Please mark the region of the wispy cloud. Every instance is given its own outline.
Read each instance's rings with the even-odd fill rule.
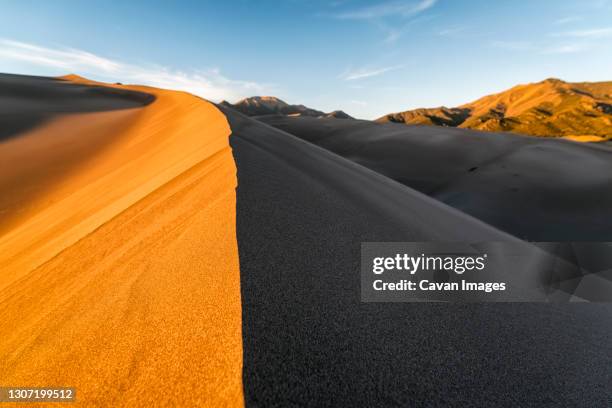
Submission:
[[[390,25],[380,20],[374,20],[373,23],[382,31],[386,34],[384,41],[384,43],[393,43],[402,37],[402,36],[413,28],[413,26],[417,25],[435,18],[435,15],[420,15],[412,18],[400,25]]]
[[[437,0],[425,0],[415,1],[397,0],[395,1],[389,1],[371,6],[361,8],[342,12],[335,15],[336,18],[342,19],[365,20],[381,18],[392,16],[399,17],[410,17],[422,12],[432,7],[436,4]]]
[[[341,20],[354,20],[367,22],[373,24],[385,34],[384,43],[394,43],[408,30],[410,26],[425,19],[417,16],[434,7],[438,0],[390,0],[392,1],[379,2],[373,5],[357,8],[349,8],[343,7],[343,10],[334,11],[334,14],[327,14],[327,16]]]
[[[350,103],[354,105],[361,106],[366,106],[368,105],[367,102],[359,100],[350,100]]]
[[[331,7],[339,7],[352,0],[335,0],[337,1],[333,1],[328,5]]]
[[[456,27],[451,27],[444,29],[440,30],[437,35],[444,36],[453,36],[457,34],[462,33],[467,28],[458,26]]]
[[[385,43],[394,43],[401,38],[402,35],[404,31],[403,29],[391,29],[387,30],[387,35],[383,41]]]
[[[555,21],[555,24],[561,25],[568,24],[574,22],[581,21],[583,18],[580,16],[570,16],[562,18],[561,18]]]
[[[586,38],[590,38],[594,39],[598,38],[611,37],[612,35],[612,27],[604,27],[602,28],[598,28],[578,30],[574,30],[558,33],[553,34],[553,36],[560,37]]]
[[[542,51],[545,54],[568,54],[581,52],[586,50],[590,47],[586,44],[582,43],[583,44],[563,44],[554,46],[547,48]]]
[[[215,68],[201,71],[196,71],[188,73],[159,66],[144,66],[127,63],[103,57],[81,50],[64,47],[57,47],[53,48],[6,39],[0,39],[0,61],[16,61],[37,67],[45,67],[66,73],[77,73],[95,79],[135,83],[152,86],[186,91],[216,101],[224,99],[234,100],[247,96],[264,93],[266,86],[250,81],[233,80],[223,76],[219,70]]]
[[[490,43],[493,47],[507,50],[516,51],[521,51],[530,50],[535,48],[531,42],[523,41],[505,41],[493,41]]]
[[[539,54],[568,54],[582,52],[591,48],[591,43],[577,39],[576,42],[565,42],[557,43],[549,41],[537,42],[537,43],[525,41],[494,41],[490,43],[493,47],[509,51],[522,52],[527,52]]]
[[[503,49],[508,51],[525,52],[544,54],[568,54],[581,52],[589,49],[590,48],[589,44],[584,42],[554,44],[556,43],[535,43],[524,41],[495,41],[491,42],[492,47]]]
[[[0,39],[0,57],[4,59],[21,61],[40,66],[47,66],[60,69],[71,70],[73,67],[76,71],[94,67],[101,71],[112,73],[120,70],[120,64],[114,61],[93,54],[88,52],[70,48],[56,49],[47,48],[31,44],[5,39]]]
[[[350,81],[372,77],[379,76],[385,73],[402,68],[404,67],[399,65],[397,66],[392,66],[377,68],[360,68],[355,70],[351,69],[347,70],[338,77],[346,81]]]

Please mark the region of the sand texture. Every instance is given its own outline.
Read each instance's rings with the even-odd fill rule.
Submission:
[[[0,107],[10,113],[0,118],[0,385],[69,386],[77,388],[77,406],[110,407],[247,407],[536,406],[606,406],[611,361],[611,304],[485,304],[363,303],[360,298],[360,243],[382,241],[504,241],[531,246],[523,238],[546,240],[611,240],[610,149],[605,146],[439,127],[383,124],[348,119],[276,116],[249,118],[224,103],[218,107],[188,94],[144,87],[102,84],[74,76],[57,79],[0,75]]]
[[[584,144],[549,138],[536,138],[505,133],[493,133],[434,126],[406,126],[399,124],[379,124],[365,121],[302,118],[277,116],[265,116],[258,119],[333,152],[396,181],[433,197],[497,228],[531,241],[612,241],[612,191],[607,186],[612,186],[612,148],[605,144]]]
[[[235,199],[236,171],[228,140],[230,129],[223,115],[210,103],[185,93],[142,87],[112,86],[104,106],[84,112],[72,108],[50,114],[48,109],[31,109],[29,115],[46,117],[38,126],[13,134],[0,143],[0,158],[3,165],[0,181],[0,333],[0,383],[7,385],[45,386],[56,385],[76,387],[78,403],[83,406],[236,406],[242,405],[242,380],[241,311],[237,245],[235,234]],[[77,88],[90,92],[101,85],[72,77],[62,81],[44,79],[36,86],[62,94]],[[137,106],[126,106],[126,101],[143,92],[155,98]],[[21,79],[32,82],[31,78],[11,77],[15,89]],[[35,103],[38,93],[23,96]]]
[[[298,406],[321,407],[513,407],[606,406],[612,347],[608,339],[612,334],[612,306],[608,304],[479,304],[365,303],[360,300],[360,242],[399,241],[503,241],[516,239],[470,216],[340,156],[225,108],[232,130],[231,142],[238,170],[237,219],[243,313],[244,389],[246,407],[279,407]],[[389,136],[373,127],[355,136],[383,141]],[[331,122],[350,126],[351,120],[311,119],[343,135]],[[439,145],[447,144],[450,156],[457,145],[449,134]],[[434,163],[419,175],[426,176],[444,165]],[[313,139],[334,134],[311,132]],[[386,152],[391,157],[397,145],[393,144]],[[351,152],[367,154],[367,146]],[[348,144],[347,151],[360,145]],[[399,129],[411,128],[403,125],[393,125]]]

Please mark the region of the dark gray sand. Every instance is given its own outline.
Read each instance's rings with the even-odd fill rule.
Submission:
[[[379,124],[366,121],[274,116],[264,116],[257,119],[326,149],[435,198],[515,236],[532,241],[612,241],[612,150],[609,145],[583,144],[562,140],[546,139],[500,133],[489,133],[450,128],[393,124]]]
[[[237,221],[243,312],[244,388],[247,407],[435,407],[440,406],[475,407],[599,407],[608,404],[612,359],[612,305],[595,304],[401,304],[360,302],[359,253],[362,241],[479,240],[510,240],[515,239],[424,195],[304,141],[224,108],[232,129],[231,143],[238,170]],[[442,136],[424,144],[423,152],[404,150],[405,159],[424,162],[426,157],[437,158],[427,167],[436,177],[421,173],[421,190],[434,185],[441,190],[456,170],[467,174],[470,166],[484,166],[483,156],[494,158],[506,150],[493,142],[490,147],[474,145],[473,160],[459,158],[463,153],[449,151],[446,155],[451,164],[444,164],[436,146],[453,139],[442,130]],[[356,149],[339,152],[350,159],[364,157],[360,151],[372,148],[382,159],[385,149],[355,143]],[[384,144],[386,136],[362,130],[361,135]],[[400,152],[386,151],[399,159]],[[356,121],[355,130],[364,125]],[[312,133],[313,138],[325,135]]]
[[[107,111],[139,107],[149,104],[154,100],[153,96],[145,93],[118,89],[108,87],[76,84],[59,78],[42,77],[7,74],[0,74],[0,142],[8,138],[40,125],[55,115],[66,113]]]

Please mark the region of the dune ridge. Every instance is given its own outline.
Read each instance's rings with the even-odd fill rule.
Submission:
[[[228,139],[231,130],[224,116],[211,103],[186,93],[136,86],[104,85],[111,88],[148,93],[156,100],[146,107],[105,112],[64,114],[0,144],[0,155],[9,160],[6,177],[19,182],[0,184],[3,193],[15,196],[14,202],[1,207],[0,254],[0,332],[7,334],[0,340],[0,383],[7,385],[49,386],[58,385],[77,387],[77,403],[86,406],[242,406],[242,362],[240,294],[238,256],[235,233],[235,201],[236,171]],[[81,153],[71,164],[53,177],[46,176],[48,170]],[[67,86],[100,85],[77,77],[66,77]],[[50,159],[31,161],[31,155],[45,151]],[[35,200],[24,190],[36,190]]]
[[[391,123],[381,124],[365,121],[336,121],[329,119],[270,117],[258,117],[260,121],[308,141],[439,200],[493,226],[522,239],[533,241],[610,241],[612,237],[612,193],[604,187],[612,184],[612,150],[605,144],[580,144],[554,138],[535,138],[506,133],[478,132],[467,129],[433,126],[405,126]]]
[[[3,148],[9,169],[27,160],[32,151],[53,148],[54,136],[65,137],[62,148],[69,149],[75,143],[83,142],[83,150],[88,148],[87,142],[78,139],[80,135],[87,134],[91,139],[104,138],[107,144],[111,138],[113,146],[102,151],[98,151],[92,161],[81,165],[78,170],[54,185],[53,189],[35,214],[30,214],[0,238],[0,267],[6,270],[30,270],[43,263],[120,212],[213,153],[227,147],[229,128],[222,118],[215,118],[209,107],[198,98],[180,92],[156,90],[152,88],[134,86],[126,88],[154,94],[157,99],[152,108],[129,112],[80,114],[63,116],[22,136],[12,144]],[[25,163],[28,173],[47,173],[47,163]],[[211,133],[224,133],[225,137],[202,138],[200,132],[203,125]],[[3,177],[18,180],[23,186],[23,174],[14,174],[9,170]],[[14,256],[26,248],[28,256]],[[6,214],[3,218],[19,217],[14,212]],[[19,186],[15,186],[18,191],[10,191],[15,196],[20,195]],[[75,155],[81,152],[70,150],[70,154]],[[42,179],[40,185],[51,181]],[[7,283],[3,278],[0,287]]]
[[[344,158],[366,157],[375,152],[406,154],[389,130],[402,139],[409,128],[424,142],[436,131],[478,133],[455,129],[430,128],[430,134],[416,134],[426,128],[300,117],[269,117],[269,124],[296,131],[293,135],[223,107],[232,128],[231,142],[238,170],[237,229],[240,254],[243,315],[244,381],[245,404],[250,407],[324,406],[377,407],[400,406],[605,406],[606,394],[592,391],[606,389],[610,362],[610,347],[600,341],[612,333],[610,304],[538,304],[366,303],[360,301],[360,242],[415,241],[516,241],[511,236],[398,183],[377,168],[367,169],[366,159],[357,164]],[[446,145],[450,157],[462,156],[451,134],[441,135],[430,143]],[[429,156],[427,146],[411,146],[415,155]],[[601,147],[556,141],[561,144],[593,149]],[[377,142],[390,145],[378,151]],[[428,171],[439,170],[429,161]],[[461,142],[471,143],[467,133]],[[338,150],[327,147],[337,141]],[[353,138],[368,144],[350,143]],[[484,145],[483,150],[496,146]]]

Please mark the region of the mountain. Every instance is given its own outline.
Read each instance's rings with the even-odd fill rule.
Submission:
[[[612,139],[612,82],[580,83],[569,83],[552,77],[540,82],[516,86],[503,92],[483,97],[473,102],[453,108],[442,107],[427,109],[419,109],[389,114],[377,119],[377,122],[394,122],[412,125],[428,125],[447,126],[490,131],[506,131],[544,137],[561,137],[581,141],[599,141]]]
[[[248,116],[259,116],[275,114],[298,116],[323,117],[333,117],[341,119],[352,119],[352,117],[342,111],[335,111],[328,113],[309,108],[303,105],[291,105],[278,98],[271,96],[253,96],[241,100],[233,104],[223,100],[220,105],[232,108]]]
[[[341,110],[335,110],[335,111],[325,114],[325,117],[329,118],[346,119],[355,119],[343,111]]]

